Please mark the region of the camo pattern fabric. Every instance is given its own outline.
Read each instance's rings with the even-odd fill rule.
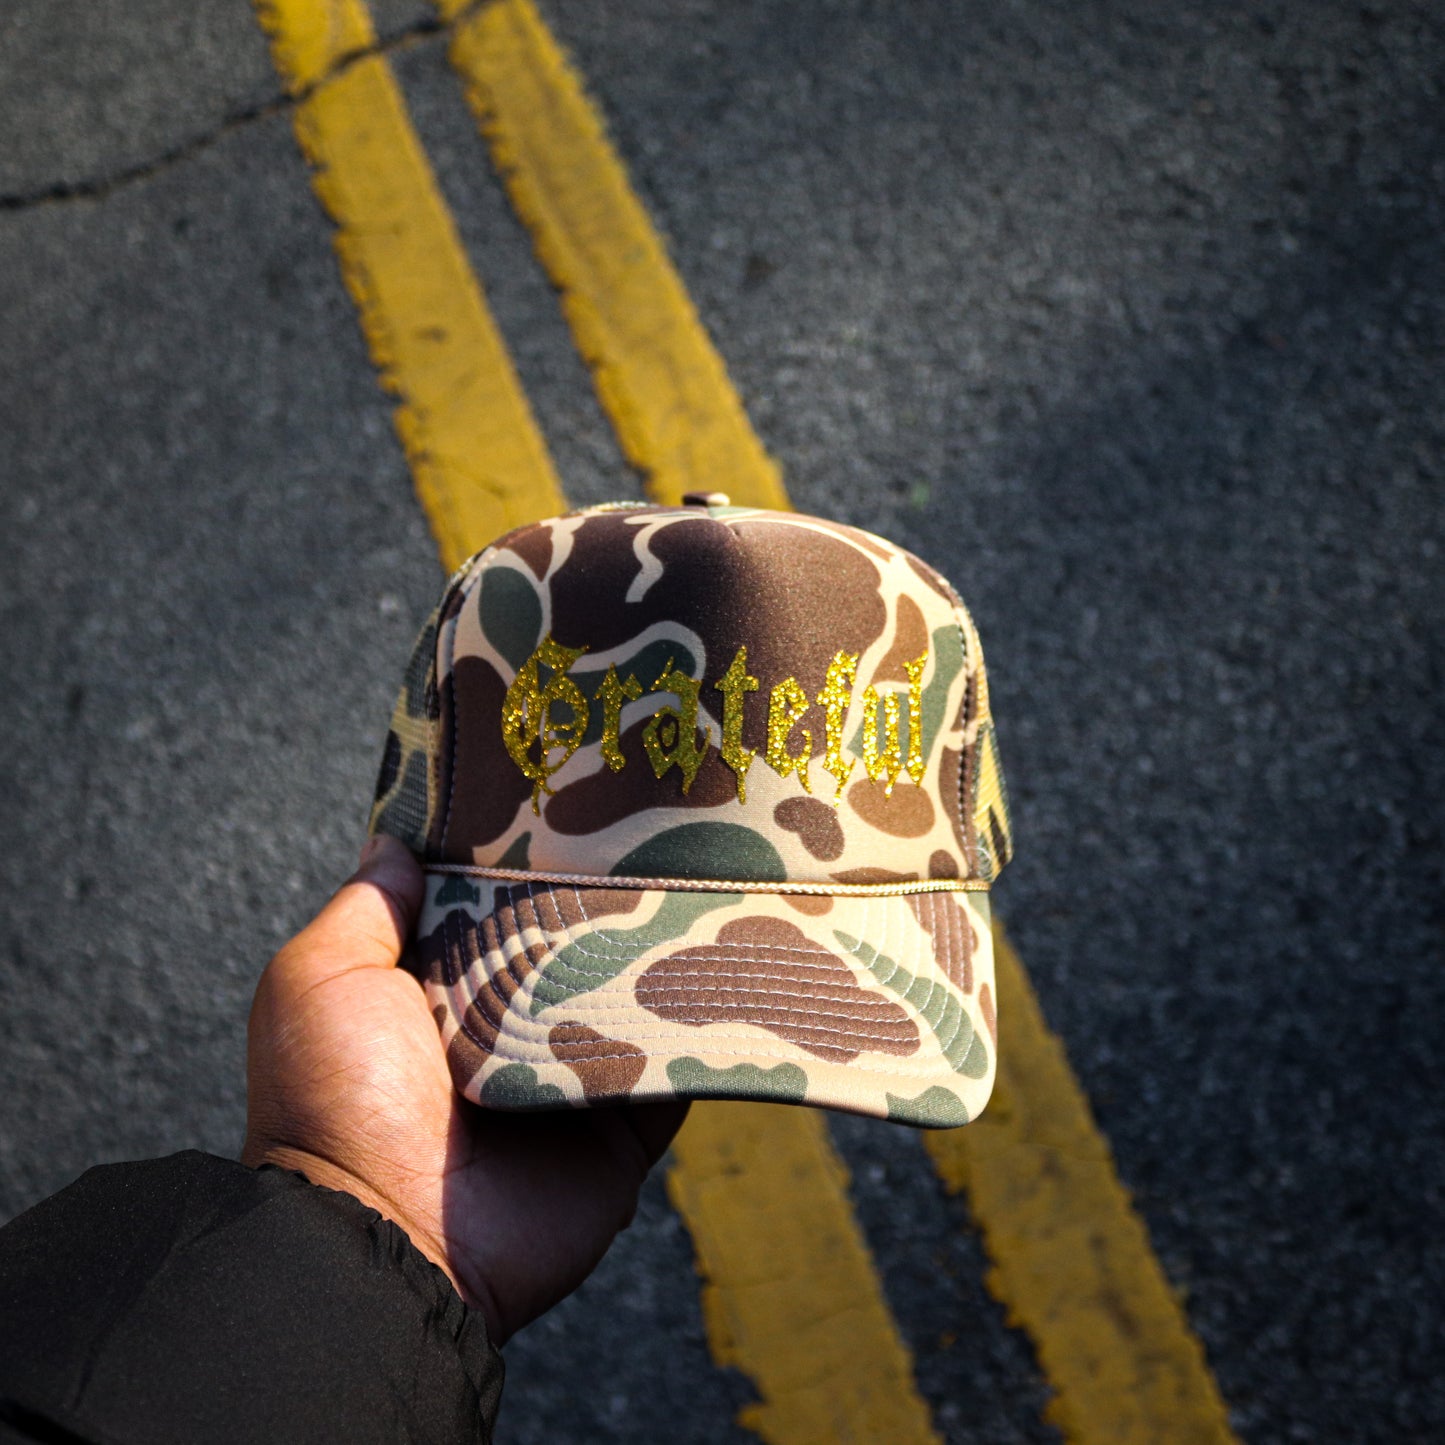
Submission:
[[[368,827],[368,834],[384,833],[404,841],[418,857],[427,858],[431,823],[436,814],[439,743],[437,735],[440,707],[437,683],[437,637],[440,624],[451,617],[463,599],[462,586],[481,553],[462,564],[449,578],[442,597],[416,639],[388,729]]]
[[[459,1089],[492,1108],[537,1109],[685,1095],[802,1101],[936,1126],[966,1122],[986,1101],[995,1069],[992,970],[986,892],[1012,847],[978,633],[952,587],[918,559],[876,536],[807,516],[713,506],[594,508],[514,531],[455,574],[415,651],[388,738],[371,827],[403,838],[431,867],[413,961],[433,1001]]]
[[[431,878],[414,961],[427,985],[459,1091],[488,1108],[540,1110],[632,1099],[727,1097],[814,1104],[933,1127],[964,1124],[984,1107],[994,1078],[996,1031],[987,895],[933,891],[902,897],[724,893],[500,882],[454,874]]]

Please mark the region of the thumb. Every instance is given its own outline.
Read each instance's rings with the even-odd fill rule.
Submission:
[[[296,1157],[343,1149],[355,1117],[337,1099],[361,1086],[347,1066],[368,1056],[358,1042],[384,1035],[395,1019],[397,994],[409,992],[428,1025],[420,989],[393,974],[421,903],[425,877],[409,850],[395,839],[377,835],[363,849],[359,866],[306,928],[285,944],[262,973],[252,1003],[248,1032],[248,1119],[242,1161],[254,1165],[269,1159],[311,1173]],[[384,969],[389,977],[363,972]]]
[[[419,910],[424,887],[423,873],[409,849],[395,838],[379,834],[369,839],[363,848],[357,871],[340,887],[314,920],[282,948],[276,963],[304,973],[309,984],[334,974],[359,967],[391,968],[397,964]]]

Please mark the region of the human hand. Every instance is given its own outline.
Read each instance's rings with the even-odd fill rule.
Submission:
[[[403,1227],[417,1247],[448,1274],[464,1299],[482,1310],[496,1346],[582,1283],[635,1212],[640,1186],[686,1117],[687,1104],[671,1103],[539,1114],[502,1114],[477,1108],[456,1095],[436,1027],[417,979],[396,966],[421,902],[424,876],[409,851],[396,840],[378,836],[363,850],[361,866],[310,925],[283,947],[263,973],[253,1002],[248,1033],[248,1118],[243,1163],[273,1163],[301,1172],[314,1183],[349,1192]]]

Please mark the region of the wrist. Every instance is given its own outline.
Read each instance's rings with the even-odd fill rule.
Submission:
[[[482,1308],[491,1334],[496,1339],[495,1323],[485,1301],[479,1301],[466,1290],[450,1263],[440,1238],[419,1224],[391,1198],[348,1169],[321,1155],[293,1146],[279,1144],[262,1147],[253,1146],[249,1140],[242,1154],[242,1162],[252,1168],[270,1165],[299,1174],[314,1185],[350,1195],[399,1227],[422,1255],[443,1272],[460,1297],[469,1305]]]

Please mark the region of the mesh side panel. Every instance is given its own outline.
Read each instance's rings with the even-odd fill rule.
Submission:
[[[1006,788],[990,706],[986,669],[981,642],[971,617],[960,601],[958,605],[976,688],[975,713],[978,725],[970,763],[967,759],[963,765],[972,772],[972,796],[966,802],[971,809],[979,877],[990,883],[996,881],[999,872],[1012,856],[1013,843]]]
[[[1008,807],[1007,795],[993,723],[989,721],[980,728],[977,742],[978,762],[973,803],[980,872],[991,883],[1013,854],[1012,828]]]
[[[400,693],[393,711],[367,832],[396,836],[420,856],[424,852],[434,802],[433,773],[433,742],[438,713],[436,681],[436,644],[440,606],[432,614],[416,639]]]

